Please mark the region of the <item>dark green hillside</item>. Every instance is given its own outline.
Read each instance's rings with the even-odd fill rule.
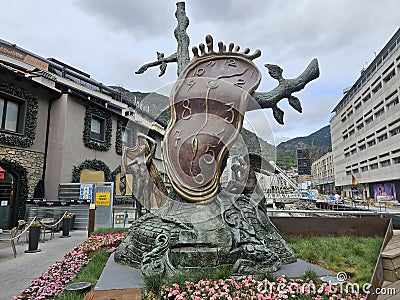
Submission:
[[[280,143],[277,148],[277,164],[282,167],[287,168],[291,166],[295,167],[297,164],[296,150],[300,148],[306,148],[309,150],[311,161],[313,161],[331,150],[331,143],[330,126],[328,125],[307,136],[303,137],[297,137],[292,139],[285,142]]]

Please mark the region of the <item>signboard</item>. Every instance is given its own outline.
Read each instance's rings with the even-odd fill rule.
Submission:
[[[80,195],[79,199],[84,200],[92,200],[93,189],[92,184],[81,184],[80,187]]]
[[[48,63],[23,52],[17,49],[3,45],[0,45],[0,54],[6,55],[7,56],[21,61],[35,67],[45,71],[48,71]]]
[[[111,196],[109,191],[105,192],[101,192],[97,191],[96,194],[96,200],[95,202],[96,206],[110,206],[110,202]]]
[[[386,183],[375,184],[373,185],[374,197],[378,200],[397,200],[396,197],[397,194],[395,184],[392,182],[384,182]]]
[[[113,196],[114,186],[112,182],[111,183],[97,184],[95,186],[95,194],[94,198],[95,210],[95,224],[94,229],[103,228],[109,228],[113,226],[113,220],[112,216],[113,206]]]

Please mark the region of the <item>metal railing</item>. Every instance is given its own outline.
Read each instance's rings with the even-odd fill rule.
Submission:
[[[318,210],[306,210],[296,209],[297,210],[278,209],[274,210],[269,208],[268,212],[269,216],[278,216],[284,214],[288,214],[290,215],[294,214],[317,215],[325,215],[354,216],[393,216],[400,215],[400,211],[398,212],[383,211],[371,210]]]

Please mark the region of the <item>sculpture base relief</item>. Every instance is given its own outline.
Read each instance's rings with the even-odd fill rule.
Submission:
[[[177,272],[181,272],[204,268],[218,268],[222,266],[232,268],[232,274],[253,274],[270,271],[276,271],[284,264],[295,262],[296,258],[293,252],[268,218],[265,207],[260,196],[256,194],[238,195],[223,191],[212,202],[205,204],[199,204],[187,203],[169,199],[163,207],[138,219],[130,228],[126,238],[116,251],[115,256],[116,261],[142,270],[143,274],[147,276],[162,273],[168,276]]]

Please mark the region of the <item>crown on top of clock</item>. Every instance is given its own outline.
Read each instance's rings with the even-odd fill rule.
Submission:
[[[195,58],[211,55],[233,54],[242,56],[248,59],[252,60],[261,56],[261,52],[258,48],[253,54],[249,54],[251,49],[247,48],[244,51],[239,53],[240,46],[236,46],[231,42],[228,47],[228,52],[227,47],[222,41],[218,42],[218,52],[214,52],[214,43],[212,35],[207,35],[205,39],[206,45],[202,43],[197,47],[195,45],[192,49],[193,55],[194,53]],[[207,45],[207,53],[205,48]],[[198,53],[200,49],[200,54]]]

